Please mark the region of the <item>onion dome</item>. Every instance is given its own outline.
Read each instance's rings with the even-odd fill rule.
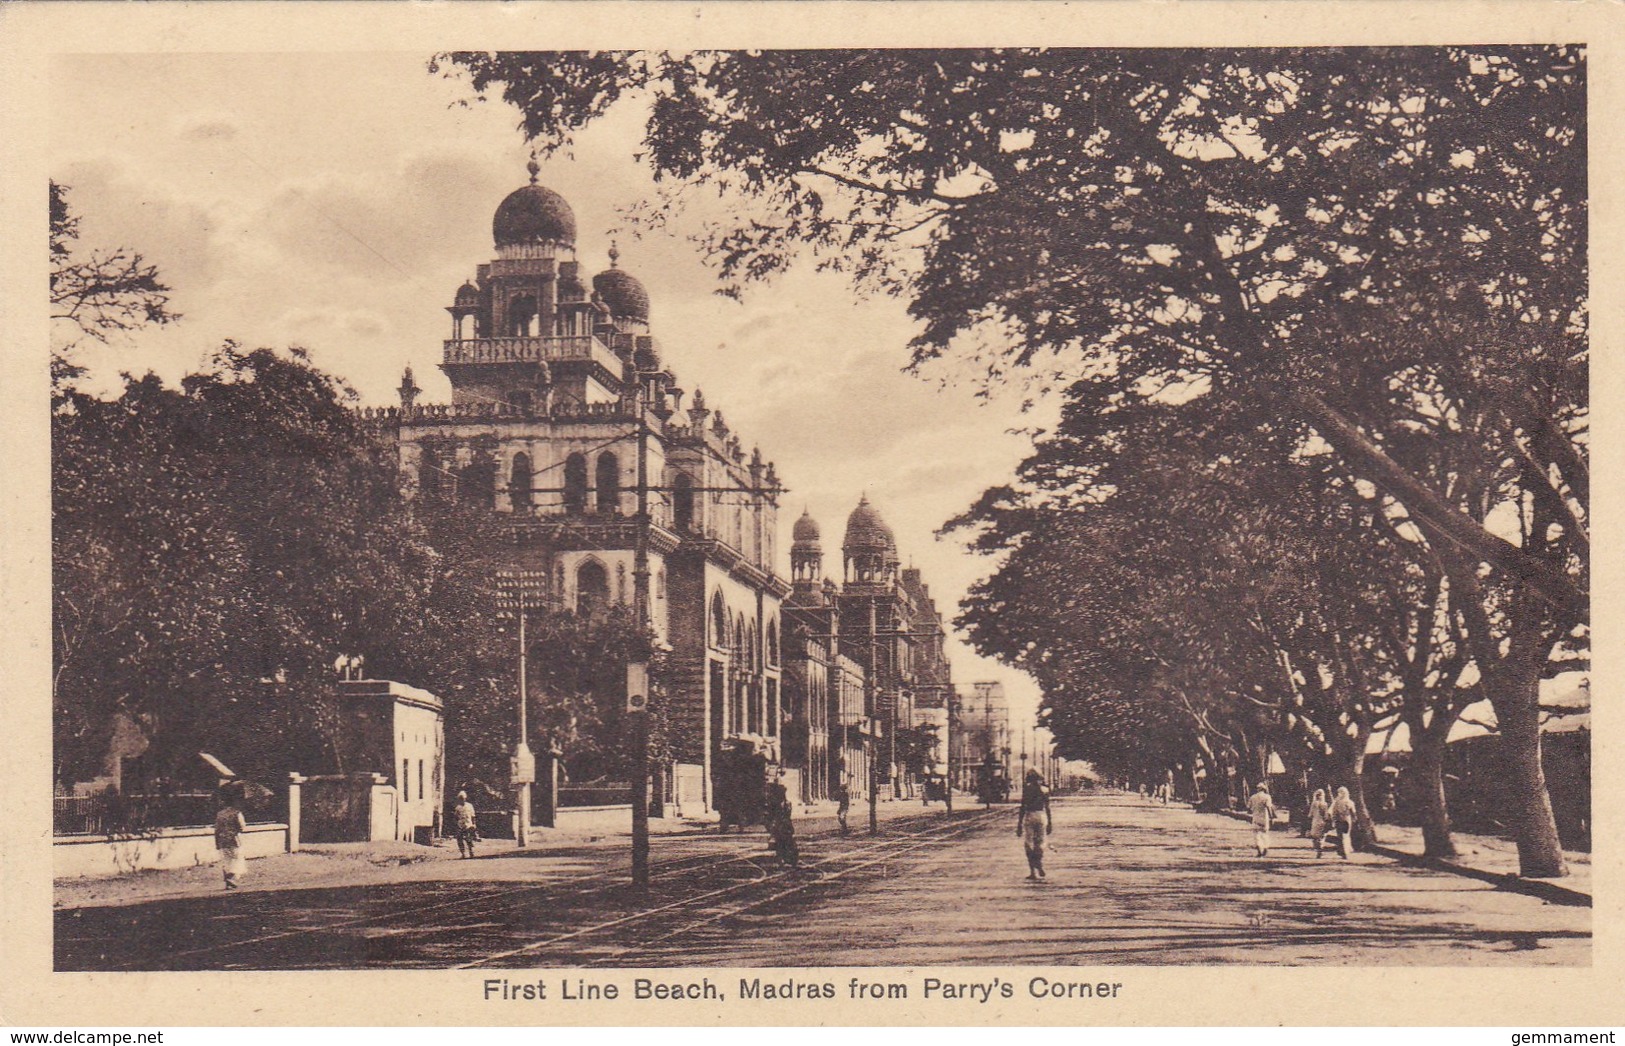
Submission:
[[[559,194],[535,182],[539,168],[534,159],[530,162],[531,182],[508,195],[497,208],[493,221],[493,235],[497,248],[517,245],[551,242],[573,245],[576,237],[576,221],[572,208]]]
[[[465,282],[458,290],[455,297],[455,303],[457,307],[478,306],[480,297],[478,289],[472,282]]]
[[[876,549],[895,553],[896,545],[893,532],[864,496],[848,518],[843,548],[850,550],[857,549]]]
[[[804,509],[804,513],[795,523],[792,530],[793,548],[797,550],[816,551],[820,549],[821,534],[819,526],[810,514],[810,510]]]
[[[612,244],[609,254],[612,267],[594,276],[593,283],[596,292],[610,308],[613,317],[647,323],[649,319],[650,303],[648,293],[639,280],[617,266],[619,250]]]

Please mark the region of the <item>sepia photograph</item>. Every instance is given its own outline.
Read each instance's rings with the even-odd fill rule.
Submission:
[[[477,52],[385,37],[330,45],[84,49],[59,43],[37,63],[44,118],[32,143],[40,228],[15,230],[49,314],[36,385],[8,391],[39,419],[48,639],[29,658],[51,696],[18,686],[49,752],[50,836],[37,857],[49,899],[48,976],[144,974],[442,971],[465,1005],[502,1003],[549,1023],[569,1004],[702,1004],[707,1022],[730,1006],[793,1003],[815,1023],[862,1023],[940,1003],[1087,1024],[1136,993],[1138,971],[1271,968],[1461,977],[1463,968],[1588,976],[1593,966],[1590,297],[1594,49],[1581,36],[1526,42],[1459,23],[1450,42],[1094,43],[1078,32],[1005,43],[721,46],[578,46],[545,26],[573,5],[520,5],[533,45]],[[1259,1011],[1328,1023],[1313,994]],[[9,793],[44,818],[41,775]]]

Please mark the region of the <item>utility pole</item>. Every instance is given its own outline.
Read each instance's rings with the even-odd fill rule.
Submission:
[[[945,776],[944,799],[947,813],[952,814],[954,782],[953,767],[953,726],[955,714],[955,690],[953,684],[948,683],[945,697],[945,707],[947,711],[945,730]]]
[[[644,399],[640,395],[635,404],[637,420],[637,510],[634,549],[634,606],[638,630],[636,651],[627,667],[627,709],[633,736],[632,843],[632,880],[637,888],[647,888],[649,881],[648,861],[649,853],[648,799],[649,781],[648,752],[648,663],[649,653],[645,634],[649,626],[649,487],[647,471],[647,423]]]
[[[873,725],[878,720],[879,692],[878,679],[879,669],[875,602],[871,596],[868,608],[869,670],[866,674],[866,683],[870,693],[868,708],[870,715],[870,737],[867,746],[869,752],[868,767],[869,789],[869,834],[878,834],[877,753],[873,738]]]

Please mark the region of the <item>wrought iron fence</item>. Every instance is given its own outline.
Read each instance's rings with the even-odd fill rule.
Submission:
[[[212,826],[220,806],[219,796],[207,791],[150,795],[107,792],[81,796],[53,796],[53,830],[55,835],[112,835],[167,828]],[[250,822],[285,821],[286,794],[273,794],[250,804],[244,812]]]

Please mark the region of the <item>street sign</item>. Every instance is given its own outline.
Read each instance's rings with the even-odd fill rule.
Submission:
[[[647,664],[640,662],[630,662],[627,667],[627,711],[631,713],[640,713],[648,710],[648,677]]]
[[[515,786],[535,783],[536,776],[536,765],[534,755],[527,744],[521,743],[517,748],[516,752],[510,759],[510,783]]]

